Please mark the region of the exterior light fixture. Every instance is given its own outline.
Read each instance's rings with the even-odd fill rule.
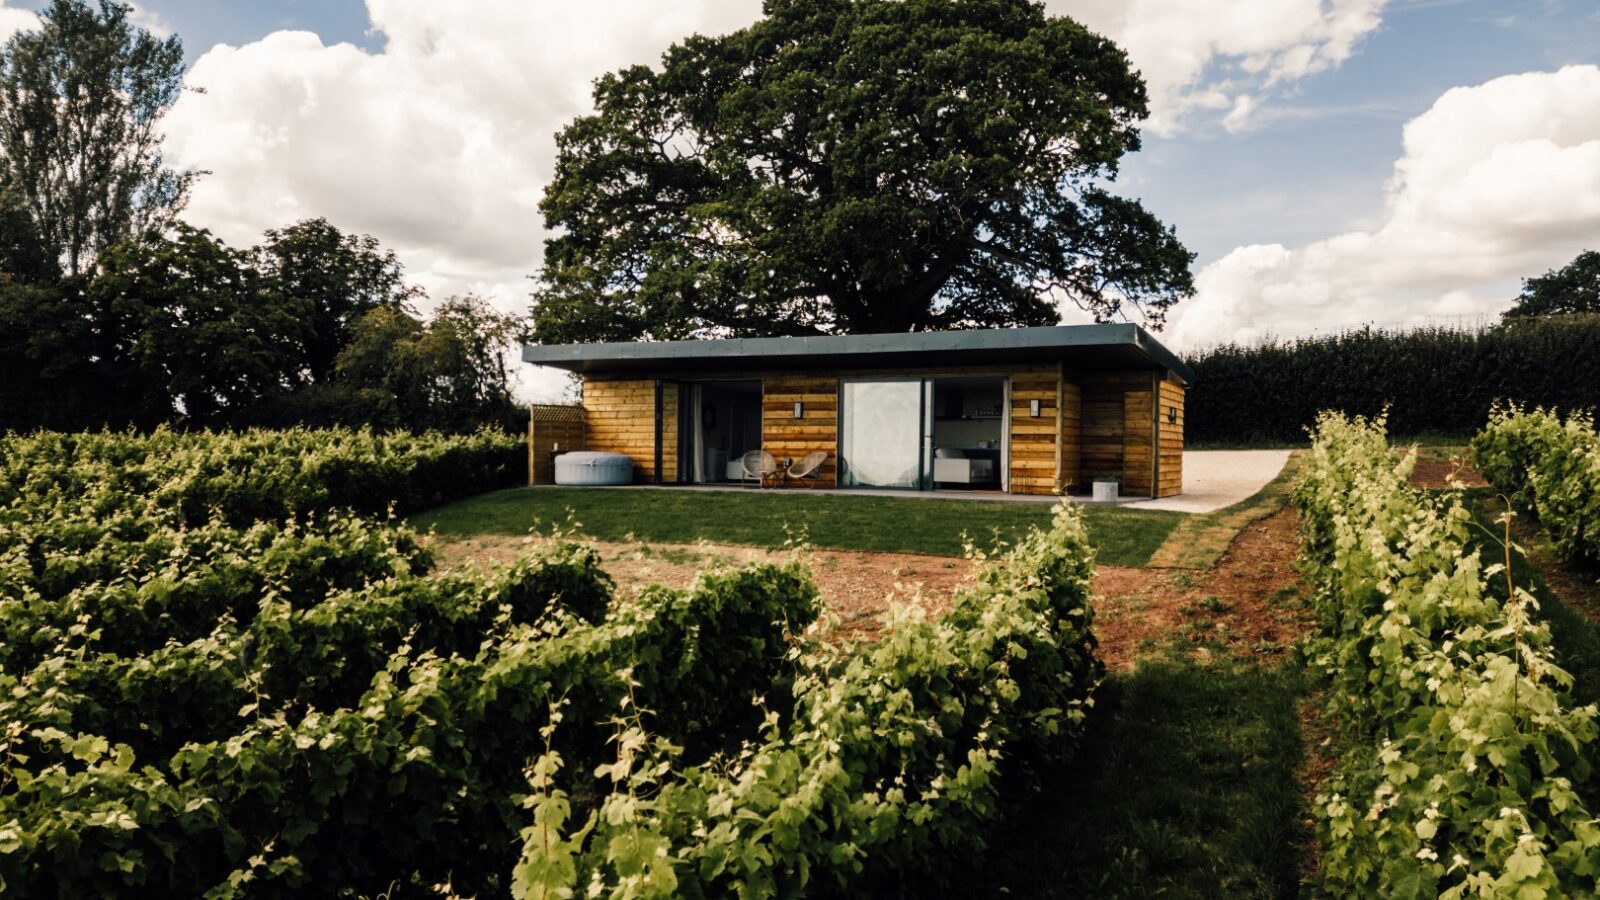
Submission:
[[[803,402],[797,400],[794,404],[794,419],[803,419]]]
[[[1041,401],[1037,399],[1030,400],[1029,411],[1030,417],[1036,418],[1041,416]]]
[[[1175,406],[1169,406],[1167,417],[1167,421],[1170,423],[1175,424],[1177,420],[1177,411]]]

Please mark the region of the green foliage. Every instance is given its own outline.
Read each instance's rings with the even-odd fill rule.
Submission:
[[[307,307],[308,336],[304,342],[305,363],[310,380],[319,383],[332,378],[336,357],[350,343],[355,322],[368,313],[381,308],[399,311],[421,291],[404,283],[402,268],[393,251],[382,250],[376,239],[368,235],[346,234],[325,219],[316,218],[266,232],[265,239],[255,252],[258,269],[281,295]]]
[[[1581,253],[1570,263],[1558,270],[1551,270],[1541,276],[1525,279],[1522,290],[1513,307],[1504,314],[1506,319],[1584,313],[1600,313],[1600,251],[1589,250]]]
[[[0,200],[27,223],[9,236],[38,243],[22,252],[36,260],[47,259],[73,277],[87,272],[98,254],[117,243],[165,230],[185,204],[194,173],[167,170],[162,155],[160,123],[182,91],[183,53],[177,36],[160,39],[132,22],[133,7],[113,0],[100,0],[98,8],[85,0],[52,0],[41,12],[42,28],[18,31],[0,50]],[[33,261],[22,274],[49,274]]]
[[[592,789],[581,769],[564,779],[568,757],[546,752],[533,765],[528,806],[534,811],[511,887],[518,898],[588,895],[617,897],[796,896],[823,891],[870,894],[900,871],[940,871],[955,854],[983,848],[982,825],[997,816],[999,776],[1028,780],[1027,760],[1053,762],[1072,748],[1102,671],[1094,652],[1088,596],[1092,562],[1080,513],[1063,503],[1049,532],[1034,531],[1003,559],[987,566],[949,614],[932,621],[917,607],[900,608],[890,615],[887,637],[870,646],[811,645],[801,653],[792,714],[768,710],[759,739],[699,766],[686,765],[672,739],[651,735],[631,702],[619,717],[613,762],[592,770],[604,793],[598,809],[579,820],[571,799]]]
[[[1504,562],[1486,566],[1471,547],[1472,518],[1457,492],[1433,497],[1408,486],[1415,453],[1395,462],[1382,422],[1322,415],[1293,497],[1304,518],[1303,548],[1321,627],[1305,646],[1313,666],[1329,680],[1329,710],[1353,743],[1317,796],[1324,885],[1335,896],[1435,897],[1591,895],[1600,872],[1600,834],[1577,789],[1591,775],[1585,749],[1596,737],[1594,706],[1575,707],[1570,700],[1571,677],[1553,663],[1548,626],[1537,620],[1534,596],[1513,584],[1498,598],[1488,580],[1507,577]]]
[[[206,232],[177,224],[167,236],[151,235],[102,250],[92,276],[23,282],[0,275],[0,429],[135,427],[149,429],[165,422],[193,427],[369,426],[390,429],[470,431],[489,423],[520,434],[527,418],[512,400],[505,352],[523,336],[523,323],[470,296],[445,300],[423,321],[404,306],[418,292],[403,285],[398,264],[368,236],[345,235],[319,219],[269,233],[265,246],[248,251],[233,250]]]
[[[533,323],[543,342],[900,331],[1055,324],[1056,301],[1073,302],[1103,321],[1138,310],[1159,328],[1169,306],[1192,293],[1191,253],[1143,206],[1105,191],[1123,154],[1139,148],[1136,124],[1148,112],[1144,85],[1115,44],[1027,0],[779,0],[753,25],[722,37],[690,36],[667,51],[659,71],[641,64],[599,77],[594,114],[575,119],[559,136],[556,173],[541,206],[552,229]]]
[[[1596,434],[1592,412],[1577,412],[1562,420],[1556,413],[1541,408],[1529,411],[1515,404],[1493,407],[1486,426],[1472,441],[1473,462],[1485,479],[1519,508],[1533,512],[1550,537],[1558,552],[1569,558],[1590,561],[1600,560],[1600,434]]]
[[[451,881],[481,895],[500,894],[515,857],[527,760],[539,751],[552,702],[583,712],[562,729],[557,749],[587,763],[604,754],[608,715],[630,691],[664,711],[674,740],[720,747],[751,708],[728,698],[786,691],[789,636],[817,616],[816,590],[798,567],[761,566],[705,576],[689,591],[655,590],[613,609],[610,584],[592,550],[560,542],[495,574],[437,573],[411,531],[325,510],[356,498],[366,508],[473,487],[484,471],[506,475],[508,437],[379,436],[367,432],[197,435],[38,435],[0,439],[0,757],[0,890],[27,895],[291,895],[307,890],[375,895],[395,885],[412,892]]]
[[[243,419],[255,405],[295,387],[310,306],[300,299],[279,293],[252,267],[246,255],[230,249],[207,232],[179,224],[171,238],[159,237],[109,248],[99,261],[99,273],[89,284],[85,299],[91,308],[105,310],[117,326],[124,355],[135,372],[131,400],[138,405],[131,421],[150,425],[179,417],[195,425],[216,425]]]
[[[1328,409],[1372,417],[1387,411],[1389,426],[1397,434],[1471,435],[1479,428],[1497,398],[1569,409],[1600,405],[1600,316],[1581,315],[1516,321],[1484,330],[1430,328],[1396,333],[1367,329],[1333,337],[1269,342],[1253,347],[1230,345],[1203,352],[1189,359],[1199,379],[1188,395],[1187,436],[1191,443],[1303,443],[1319,412]]]

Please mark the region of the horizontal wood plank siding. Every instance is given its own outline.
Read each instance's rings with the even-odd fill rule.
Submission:
[[[1154,459],[1153,393],[1149,390],[1124,392],[1124,434],[1122,494],[1132,496],[1151,496],[1153,491]]]
[[[1060,388],[1060,368],[1057,364],[1011,368],[1010,445],[1010,488],[1012,493],[1049,495],[1056,491],[1060,462],[1058,450]],[[1040,403],[1040,416],[1031,416],[1032,403],[1035,399]]]
[[[1160,462],[1158,496],[1165,497],[1181,494],[1183,490],[1182,468],[1183,464],[1185,400],[1186,392],[1183,385],[1171,379],[1160,382],[1160,408],[1158,412],[1158,426]],[[1169,421],[1169,410],[1175,411],[1175,421]]]
[[[654,380],[611,380],[585,379],[583,401],[585,412],[586,450],[625,453],[635,461],[635,483],[653,482],[655,477],[656,384]],[[662,482],[677,483],[678,387],[672,383],[662,387],[663,411]]]
[[[762,446],[781,461],[786,458],[797,460],[814,452],[825,452],[827,456],[818,486],[831,488],[837,484],[838,400],[838,377],[809,373],[762,374],[763,395]],[[794,407],[797,402],[802,404],[802,418],[794,418]]]
[[[1061,381],[1061,393],[1062,399],[1058,432],[1061,449],[1061,463],[1058,481],[1063,490],[1082,485],[1082,454],[1081,450],[1082,434],[1082,389],[1080,385],[1070,380],[1063,374]]]

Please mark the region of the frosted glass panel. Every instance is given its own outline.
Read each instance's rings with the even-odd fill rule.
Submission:
[[[917,488],[922,486],[924,409],[924,383],[920,381],[887,381],[883,382],[846,382],[843,386],[843,431],[841,456],[845,485],[856,486]]]

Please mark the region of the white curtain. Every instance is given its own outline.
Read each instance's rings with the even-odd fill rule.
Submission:
[[[689,404],[690,428],[693,432],[691,463],[691,482],[696,483],[704,483],[708,481],[706,470],[706,458],[708,454],[703,423],[703,392],[701,384],[687,385],[690,400]]]

